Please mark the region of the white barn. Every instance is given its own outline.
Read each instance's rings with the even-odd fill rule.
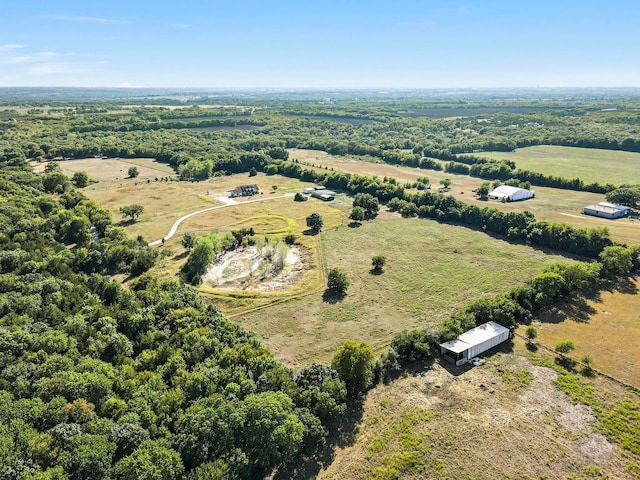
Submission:
[[[535,197],[535,192],[527,189],[505,185],[501,185],[489,193],[488,196],[491,199],[498,199],[500,200],[505,199],[505,201],[517,201],[524,200]]]
[[[490,321],[461,334],[456,339],[440,344],[441,354],[448,360],[458,365],[462,365],[478,355],[509,339],[510,333],[509,329],[495,322]]]

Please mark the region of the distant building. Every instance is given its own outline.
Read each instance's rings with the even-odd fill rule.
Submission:
[[[517,201],[524,200],[535,197],[535,192],[530,190],[525,189],[506,185],[501,185],[489,193],[488,196],[491,199],[496,199],[508,201]]]
[[[250,185],[245,185],[239,186],[234,189],[230,192],[230,197],[252,196],[259,193],[259,188],[255,183]]]
[[[603,202],[599,202],[598,204],[594,205],[587,206],[583,208],[583,213],[589,215],[595,216],[603,218],[614,219],[624,217],[628,215],[631,209],[630,207]]]
[[[449,360],[456,365],[461,365],[484,352],[509,339],[510,333],[509,329],[495,322],[490,321],[463,333],[453,340],[440,344],[441,352],[445,359]]]
[[[330,201],[335,199],[336,193],[332,191],[323,188],[321,190],[317,190],[317,189],[310,193],[311,196],[325,201]]]

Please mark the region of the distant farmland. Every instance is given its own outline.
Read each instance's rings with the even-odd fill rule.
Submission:
[[[499,160],[513,160],[516,164],[517,168],[570,179],[579,178],[588,183],[597,182],[601,184],[611,183],[615,185],[640,183],[640,153],[572,147],[552,146],[533,146],[519,149],[513,152],[484,152],[476,155]]]

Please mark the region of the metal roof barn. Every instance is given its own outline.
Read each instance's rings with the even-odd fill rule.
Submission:
[[[535,197],[535,192],[525,189],[517,187],[506,185],[501,185],[489,193],[488,197],[492,199],[504,199],[508,201],[515,201],[524,200]]]
[[[461,334],[456,339],[440,344],[441,353],[447,360],[451,361],[457,365],[461,365],[484,352],[509,339],[510,333],[509,329],[495,322],[490,321]]]

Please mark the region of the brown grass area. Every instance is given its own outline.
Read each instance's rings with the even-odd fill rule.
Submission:
[[[588,407],[574,405],[568,396],[557,389],[552,382],[557,375],[552,369],[532,365],[527,358],[514,353],[498,353],[482,366],[468,369],[462,374],[453,374],[437,363],[429,370],[378,386],[369,393],[364,404],[364,413],[352,445],[337,449],[331,463],[320,469],[317,479],[348,479],[393,478],[482,479],[567,478],[632,478],[625,470],[626,459],[617,446],[593,430]],[[505,381],[505,374],[529,371],[529,384],[515,386]],[[625,395],[614,383],[599,379],[612,395]]]
[[[538,329],[538,340],[543,344],[553,348],[556,343],[565,339],[573,340],[577,349],[569,356],[578,360],[587,355],[592,356],[594,368],[640,388],[640,322],[640,276],[627,282],[620,290],[602,291],[597,298],[580,301],[574,301],[549,310],[540,315],[534,324]],[[524,334],[524,326],[520,333]]]
[[[321,235],[327,268],[339,267],[345,271],[350,282],[346,297],[338,302],[322,298],[322,291],[302,297],[294,302],[281,303],[263,310],[241,314],[242,309],[233,310],[234,318],[245,327],[259,334],[279,360],[298,368],[312,361],[329,361],[342,343],[349,339],[369,342],[377,352],[385,351],[394,334],[405,329],[436,324],[475,298],[496,294],[531,278],[541,271],[545,264],[557,261],[562,258],[523,246],[497,240],[485,234],[462,227],[440,224],[431,220],[403,219],[396,214],[382,213],[378,219],[357,228],[343,227],[326,231]],[[381,275],[371,274],[371,258],[378,254],[386,255],[387,262]]]
[[[543,187],[531,187],[537,193],[534,199],[521,202],[505,203],[497,201],[482,201],[473,194],[473,190],[479,187],[485,180],[465,175],[459,175],[438,171],[396,166],[379,163],[366,162],[350,158],[336,157],[321,151],[314,150],[290,149],[290,157],[306,163],[322,167],[326,166],[334,170],[382,178],[386,176],[394,177],[400,182],[413,181],[422,176],[428,176],[434,188],[440,187],[439,181],[444,178],[450,178],[453,182],[449,194],[467,203],[493,207],[506,211],[531,211],[537,219],[563,223],[580,228],[591,227],[607,227],[611,234],[611,238],[624,243],[637,243],[640,238],[640,221],[627,219],[609,220],[581,214],[583,207],[605,200],[604,195]]]

